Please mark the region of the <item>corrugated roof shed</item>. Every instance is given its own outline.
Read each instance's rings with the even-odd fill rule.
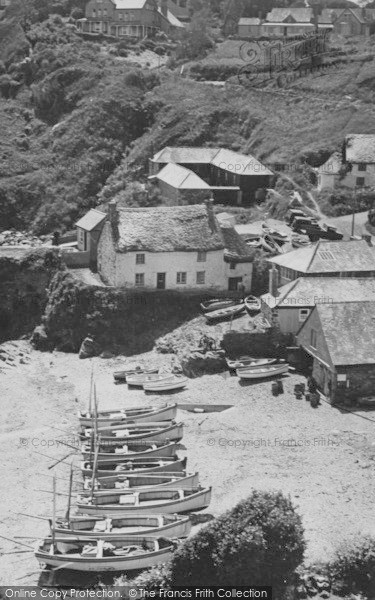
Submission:
[[[336,366],[375,364],[375,302],[345,302],[329,304],[318,304],[315,309],[318,313],[327,345],[331,357],[332,363]]]
[[[280,307],[293,308],[313,306],[317,304],[339,302],[345,299],[346,302],[352,302],[375,301],[375,279],[369,278],[357,278],[315,277],[311,278],[307,277],[303,277],[281,287],[274,306]]]
[[[210,186],[202,179],[192,171],[174,163],[169,163],[156,175],[149,178],[150,179],[157,179],[166,183],[178,189],[186,190],[191,189],[200,190],[205,189],[209,190]]]
[[[346,144],[346,160],[350,163],[375,163],[375,134],[354,134],[346,136],[345,146]]]
[[[224,242],[218,222],[211,211],[204,205],[191,205],[187,206],[159,207],[122,209],[118,209],[118,234],[117,251],[121,252],[140,251],[158,252],[191,251],[210,251],[224,249]]]
[[[375,248],[370,248],[365,240],[347,241],[338,241],[332,242],[320,240],[317,244],[306,248],[302,248],[288,253],[271,258],[269,262],[303,273],[328,273],[351,272],[364,272],[375,271]]]
[[[93,230],[98,226],[105,220],[107,215],[104,213],[94,209],[92,209],[82,217],[76,224],[76,226],[89,232]]]

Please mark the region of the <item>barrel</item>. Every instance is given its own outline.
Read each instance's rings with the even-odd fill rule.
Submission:
[[[280,379],[276,382],[278,386],[278,392],[279,394],[283,394],[284,392],[283,381]]]
[[[279,387],[278,382],[273,382],[272,385],[272,395],[274,396],[278,396],[279,394]]]
[[[305,395],[305,400],[309,402],[311,401],[311,393],[309,392],[308,391]]]
[[[295,384],[294,388],[294,392],[295,394],[300,393],[301,390],[300,387],[301,384]]]
[[[303,396],[304,395],[300,392],[296,392],[295,395],[296,399],[297,399],[301,400]]]

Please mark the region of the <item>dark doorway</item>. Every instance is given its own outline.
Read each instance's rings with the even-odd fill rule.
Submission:
[[[229,278],[228,281],[228,290],[231,291],[237,291],[239,290],[243,280],[242,277],[237,277],[235,278]]]
[[[158,273],[157,276],[157,289],[165,289],[166,285],[166,273]]]

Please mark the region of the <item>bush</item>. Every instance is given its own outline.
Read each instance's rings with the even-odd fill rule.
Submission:
[[[191,75],[195,78],[200,78],[201,80],[214,81],[225,81],[238,73],[239,67],[236,65],[232,65],[220,63],[213,64],[197,63],[193,63],[190,69]]]
[[[375,537],[365,536],[367,537],[360,537],[352,541],[348,542],[337,550],[334,560],[330,563],[330,575],[335,587],[339,588],[344,594],[355,593],[360,593],[364,594],[369,598],[373,598],[375,594]]]
[[[183,544],[172,557],[171,566],[171,584],[183,586],[199,584],[204,585],[272,585],[277,589],[282,590],[291,578],[297,566],[302,562],[305,546],[301,519],[295,512],[290,500],[279,493],[258,492],[254,491],[250,497],[211,523]]]

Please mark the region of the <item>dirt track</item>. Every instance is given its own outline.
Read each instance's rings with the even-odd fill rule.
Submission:
[[[187,449],[189,471],[199,470],[202,484],[213,486],[213,500],[208,512],[216,516],[248,495],[252,488],[282,491],[290,495],[303,517],[308,543],[307,560],[326,559],[341,539],[360,531],[375,534],[375,521],[373,512],[375,456],[375,414],[368,412],[353,414],[342,413],[325,404],[314,410],[303,400],[296,400],[293,394],[294,384],[302,379],[294,374],[284,379],[285,394],[275,399],[271,394],[271,383],[241,386],[237,378],[226,375],[205,377],[190,381],[188,390],[171,397],[145,396],[143,391],[129,391],[126,386],[114,386],[111,373],[126,361],[118,358],[109,360],[93,359],[100,406],[158,404],[168,399],[183,403],[232,404],[233,408],[221,413],[199,414],[179,411],[177,419],[185,422],[184,443]],[[58,442],[76,443],[74,436],[77,428],[76,410],[87,406],[91,361],[80,361],[77,356],[59,353],[47,354],[30,351],[30,363],[8,368],[0,374],[2,418],[0,427],[1,475],[1,512],[0,535],[12,538],[19,536],[41,537],[49,529],[43,521],[21,516],[16,513],[49,516],[51,511],[51,473],[56,473],[59,492],[66,493],[70,458],[48,471],[49,466],[74,450]],[[39,577],[37,564],[31,552],[8,554],[17,550],[16,544],[0,539],[0,585],[23,584],[36,584]],[[67,498],[63,495],[57,500],[60,513],[64,512]],[[170,358],[158,355],[160,365]],[[20,347],[24,352],[27,342],[20,342]],[[75,464],[79,464],[79,454],[75,453]],[[19,541],[33,545],[33,539]],[[81,479],[76,470],[76,482]]]

